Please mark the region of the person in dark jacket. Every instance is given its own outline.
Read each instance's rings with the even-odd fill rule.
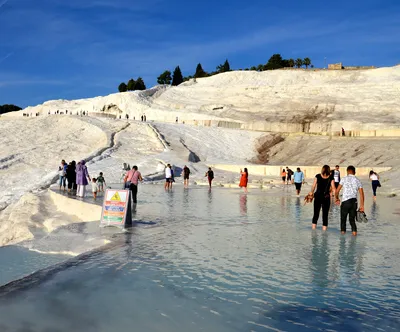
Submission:
[[[74,192],[76,192],[77,187],[76,182],[76,163],[77,162],[73,161],[71,162],[70,162],[66,170],[66,174],[68,185],[68,191],[69,193]]]

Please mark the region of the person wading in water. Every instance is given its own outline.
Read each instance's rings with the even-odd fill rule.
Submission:
[[[331,171],[329,165],[324,165],[322,168],[321,173],[316,175],[312,187],[311,191],[308,196],[313,197],[314,201],[314,215],[312,221],[312,229],[316,229],[321,209],[322,207],[323,217],[322,216],[323,223],[323,230],[326,231],[328,227],[328,215],[330,208],[331,203],[330,190],[332,189],[333,192],[335,192],[334,180],[331,176]]]

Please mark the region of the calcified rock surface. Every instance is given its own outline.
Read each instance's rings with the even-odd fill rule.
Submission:
[[[348,130],[387,128],[397,127],[400,120],[400,116],[397,111],[400,105],[400,66],[367,70],[338,71],[318,70],[280,70],[260,72],[246,71],[235,71],[184,83],[177,87],[158,86],[143,92],[130,92],[113,94],[108,96],[71,101],[62,100],[50,101],[38,106],[28,108],[22,112],[46,114],[58,110],[63,111],[68,110],[74,114],[82,110],[99,113],[106,112],[138,119],[142,114],[146,113],[148,120],[154,120],[174,122],[177,116],[180,121],[207,120],[221,120],[246,123],[253,122],[294,123],[306,125],[313,124],[315,129],[338,130],[343,126]]]
[[[62,100],[52,101],[1,117],[0,190],[0,246],[33,238],[35,228],[43,232],[54,230],[54,220],[38,198],[57,176],[57,170],[61,159],[71,160],[88,159],[89,174],[96,177],[101,171],[109,183],[121,181],[121,164],[137,165],[147,181],[161,181],[165,163],[172,163],[180,169],[186,164],[192,169],[192,181],[204,182],[204,174],[209,164],[225,164],[268,163],[282,166],[286,164],[310,165],[335,164],[377,167],[390,166],[394,170],[381,176],[383,186],[380,192],[388,195],[397,192],[400,187],[398,144],[398,138],[358,138],[300,135],[292,135],[187,125],[197,119],[204,124],[218,125],[225,121],[231,123],[282,123],[307,124],[315,128],[337,130],[344,126],[347,130],[358,129],[397,128],[400,123],[399,107],[400,103],[400,67],[356,71],[327,71],[283,70],[263,72],[232,72],[185,83],[177,87],[157,87],[141,92],[118,93],[103,97],[70,101]],[[238,183],[239,168],[235,174],[216,170],[217,183]],[[151,125],[124,120],[126,113],[131,121],[145,114],[148,120],[156,122]],[[122,116],[122,120],[92,117],[104,114]],[[65,217],[66,212],[59,210],[60,216],[73,223],[77,216]],[[40,113],[40,117],[24,118],[22,113]],[[89,117],[75,116],[82,111],[89,111]],[[54,116],[57,110],[69,114]],[[163,122],[174,122],[177,116],[179,124],[169,124]],[[209,123],[205,120],[216,120]]]

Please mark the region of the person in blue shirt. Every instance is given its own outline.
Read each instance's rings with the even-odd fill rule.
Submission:
[[[301,189],[302,185],[304,182],[304,174],[299,167],[298,167],[296,172],[294,172],[294,181],[296,189],[297,196],[300,196]]]

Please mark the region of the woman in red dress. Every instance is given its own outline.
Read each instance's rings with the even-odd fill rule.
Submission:
[[[244,171],[240,170],[241,175],[240,184],[239,182],[239,187],[244,188],[244,190],[247,194],[248,190],[247,188],[248,182],[248,172],[247,168],[244,168]]]

